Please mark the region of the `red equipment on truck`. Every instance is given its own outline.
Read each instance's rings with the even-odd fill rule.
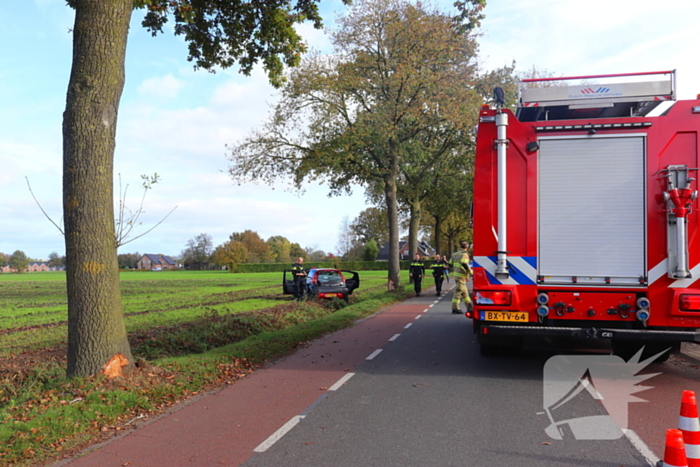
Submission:
[[[645,355],[680,345],[682,341],[700,341],[700,228],[697,210],[696,172],[700,164],[700,100],[676,101],[658,117],[649,115],[662,102],[675,100],[675,71],[523,80],[516,114],[502,107],[502,90],[496,89],[496,108],[484,107],[480,112],[475,160],[473,222],[474,255],[473,310],[469,312],[484,355],[503,347],[521,345],[523,336],[573,337],[611,339],[614,353],[629,357],[645,344]],[[613,81],[622,77],[627,83],[584,84],[593,80]],[[580,85],[570,85],[573,80],[589,80]]]

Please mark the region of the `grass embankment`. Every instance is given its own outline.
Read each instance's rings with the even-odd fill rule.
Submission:
[[[215,272],[195,272],[123,273],[122,278],[123,306],[132,349],[138,360],[136,369],[125,377],[108,380],[103,376],[65,380],[65,349],[66,327],[65,278],[60,274],[0,275],[0,290],[4,299],[0,307],[0,419],[0,465],[31,466],[126,428],[136,419],[157,413],[197,393],[234,382],[265,362],[281,357],[308,341],[343,328],[391,303],[406,297],[406,293],[386,293],[386,271],[361,273],[362,282],[347,306],[342,301],[296,302],[281,294],[281,279],[278,273],[230,274]]]

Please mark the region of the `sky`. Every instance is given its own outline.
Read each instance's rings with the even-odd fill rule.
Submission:
[[[326,185],[306,185],[303,196],[289,191],[285,179],[274,185],[238,184],[229,177],[226,145],[234,145],[263,124],[278,96],[259,69],[247,78],[232,69],[213,74],[192,70],[183,40],[168,33],[154,38],[140,26],[142,13],[135,11],[127,48],[126,82],[120,106],[115,157],[115,204],[119,198],[119,177],[123,187],[128,185],[126,206],[136,211],[142,195],[141,174],[158,174],[161,180],[147,193],[140,225],[132,237],[154,226],[175,207],[175,211],[152,232],[121,247],[119,253],[156,253],[178,256],[188,241],[203,232],[211,236],[215,247],[227,241],[231,232],[257,231],[263,239],[279,234],[302,246],[336,253],[341,224],[346,216],[350,222],[366,207],[362,187],[355,187],[353,195],[329,198]],[[41,211],[29,190],[27,182],[47,215],[60,225],[62,213],[62,152],[61,125],[71,61],[73,11],[61,0],[27,0],[0,3],[2,58],[0,62],[0,252],[10,254],[18,249],[35,259],[46,259],[51,252],[65,254],[63,236]],[[678,99],[692,99],[700,92],[700,67],[697,30],[700,7],[698,0],[668,0],[662,4],[645,0],[518,0],[488,0],[479,40],[481,72],[516,62],[517,71],[536,69],[561,76],[676,70]],[[325,53],[332,50],[325,34],[308,26],[299,28],[309,44]],[[339,1],[321,1],[321,11],[328,27],[347,8]],[[452,6],[450,1],[443,1],[445,12]]]

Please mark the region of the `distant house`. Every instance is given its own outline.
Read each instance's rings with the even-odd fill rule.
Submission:
[[[49,262],[39,261],[40,262],[32,261],[34,262],[29,262],[28,267],[22,272],[37,272],[60,271],[64,271],[66,266],[49,266]],[[10,267],[8,263],[7,265],[0,266],[0,272],[5,273],[9,273],[16,272],[16,270]]]
[[[433,256],[437,253],[426,241],[420,241],[417,246],[417,252],[422,258]],[[413,259],[410,254],[408,241],[404,240],[399,241],[399,260],[406,260]],[[389,242],[386,242],[382,247],[377,257],[377,260],[389,260]]]
[[[30,262],[27,269],[28,272],[47,272],[49,271],[49,267],[47,262]]]
[[[152,270],[167,269],[177,269],[177,264],[175,260],[168,256],[159,254],[144,254],[140,260],[136,263],[136,269],[148,269]]]

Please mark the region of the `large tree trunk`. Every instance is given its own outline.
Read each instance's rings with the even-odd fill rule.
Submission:
[[[435,238],[435,249],[437,254],[447,254],[442,251],[442,238],[443,234],[442,229],[442,218],[439,216],[434,216],[435,224],[434,236]]]
[[[410,208],[409,231],[409,249],[410,259],[413,259],[418,249],[418,242],[417,238],[420,225],[422,210],[422,201],[418,200],[410,200],[409,203]]]
[[[456,252],[455,240],[456,236],[455,235],[451,230],[447,235],[447,239],[448,245],[447,244],[448,251],[447,256],[449,257],[455,250]]]
[[[63,197],[67,276],[68,318],[68,360],[67,375],[71,377],[97,374],[110,359],[119,353],[129,361],[133,361],[122,314],[114,222],[113,191],[113,164],[118,107],[123,88],[126,44],[133,0],[80,0],[72,3],[76,11],[72,65],[63,124]]]
[[[400,286],[399,236],[398,219],[397,187],[398,169],[398,162],[397,157],[391,156],[389,173],[384,185],[385,198],[387,209],[389,225],[389,262],[388,260],[389,279],[396,288]]]

